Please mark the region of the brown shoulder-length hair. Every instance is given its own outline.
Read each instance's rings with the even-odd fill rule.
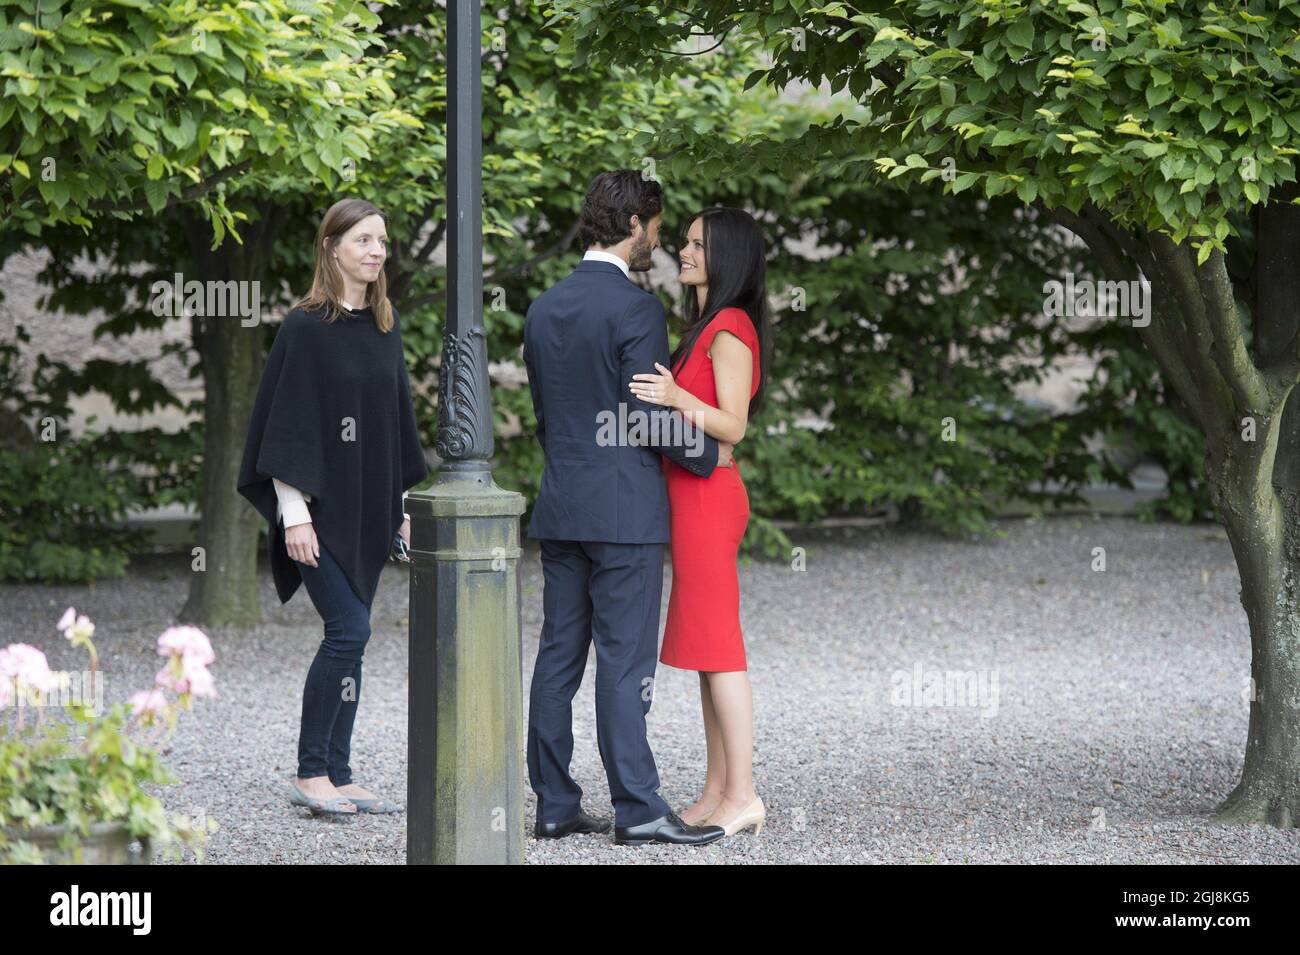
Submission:
[[[373,204],[360,198],[346,198],[335,203],[325,213],[315,239],[315,261],[312,285],[307,295],[295,303],[294,307],[312,310],[324,307],[326,311],[325,321],[332,323],[342,316],[344,310],[341,299],[344,286],[341,273],[332,253],[341,236],[363,219],[372,215],[379,215],[387,226],[387,216]],[[375,281],[368,283],[364,303],[372,308],[376,327],[385,334],[394,326],[392,307],[387,297],[385,271],[381,269]]]

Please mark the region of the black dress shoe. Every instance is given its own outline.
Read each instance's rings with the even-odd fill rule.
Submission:
[[[539,821],[536,825],[535,834],[537,838],[559,838],[575,833],[603,833],[608,831],[611,824],[608,819],[590,816],[580,809],[577,814],[569,819],[558,823],[543,823]]]
[[[619,845],[639,846],[654,842],[670,844],[701,845],[713,842],[723,837],[726,831],[720,826],[697,826],[685,824],[675,812],[670,811],[667,815],[640,825],[628,827],[614,827],[614,842]]]

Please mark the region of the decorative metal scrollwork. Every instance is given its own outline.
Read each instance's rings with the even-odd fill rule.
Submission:
[[[444,336],[439,382],[438,427],[435,449],[440,458],[446,460],[487,459],[491,453],[491,424],[487,412],[489,405],[485,331],[481,325],[474,325],[460,336],[449,334]]]

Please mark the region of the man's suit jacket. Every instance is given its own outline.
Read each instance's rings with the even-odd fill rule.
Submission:
[[[660,454],[702,478],[708,477],[717,463],[718,443],[697,427],[691,437],[679,412],[641,401],[628,387],[635,373],[656,373],[655,362],[668,366],[669,355],[664,309],[657,297],[633,284],[614,263],[583,260],[571,274],[540,295],[527,310],[524,333],[524,355],[545,467],[527,533],[531,538],[629,543],[661,543],[669,541],[668,501]],[[637,421],[636,411],[644,414],[644,439],[629,427]]]

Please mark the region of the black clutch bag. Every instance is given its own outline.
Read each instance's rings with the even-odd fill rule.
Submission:
[[[409,553],[409,549],[406,542],[399,531],[395,534],[390,551],[389,560],[401,562],[410,562]]]

